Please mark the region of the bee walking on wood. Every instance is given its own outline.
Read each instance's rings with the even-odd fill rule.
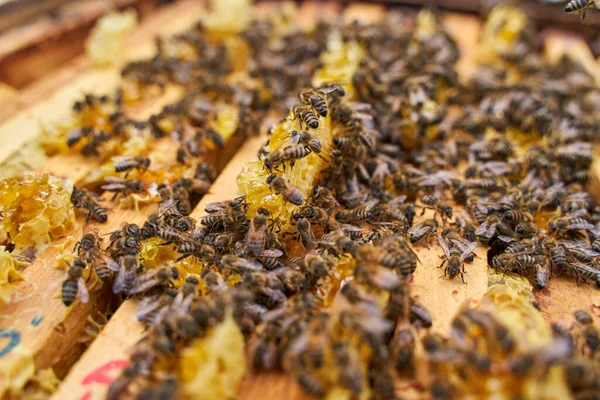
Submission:
[[[103,223],[107,221],[107,210],[99,204],[100,198],[96,193],[74,187],[71,196],[71,202],[75,208],[82,208],[88,210],[88,213],[86,219],[86,223],[89,223],[90,219],[93,219],[99,222]]]
[[[89,299],[89,294],[83,277],[83,273],[86,267],[86,265],[80,260],[75,260],[72,266],[67,270],[67,277],[62,286],[62,292],[61,294],[63,303],[68,307],[78,298],[82,303],[87,303]]]
[[[462,250],[453,242],[447,243],[446,239],[442,237],[438,237],[438,241],[444,252],[444,259],[439,268],[443,267],[446,262],[447,264],[444,270],[444,278],[447,274],[451,280],[455,278],[459,275],[464,284],[465,283],[464,276],[464,262],[468,256],[470,256],[478,244],[474,242]]]
[[[115,165],[115,172],[119,173],[121,172],[125,172],[125,179],[132,170],[137,170],[140,172],[144,172],[149,168],[150,164],[150,158],[143,156],[138,156],[134,157],[113,157],[113,161]]]

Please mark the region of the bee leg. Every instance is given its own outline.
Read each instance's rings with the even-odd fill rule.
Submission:
[[[464,274],[463,272],[459,272],[461,273],[459,274],[461,279],[464,284],[466,284],[466,282],[464,278]]]
[[[90,220],[91,220],[92,214],[91,210],[90,210],[87,215],[86,220],[86,225],[89,224]]]
[[[440,256],[438,257],[443,258],[443,262],[441,264],[438,268],[442,268],[446,262],[448,260],[444,257],[446,256]]]
[[[127,170],[124,176],[124,179],[128,179],[127,178],[130,172],[130,170]]]

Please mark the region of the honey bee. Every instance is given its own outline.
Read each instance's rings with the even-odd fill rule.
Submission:
[[[306,218],[302,217],[297,219],[295,224],[298,235],[301,243],[305,249],[309,251],[313,249],[315,241],[315,236],[312,229],[310,222]]]
[[[107,400],[118,400],[123,394],[127,392],[127,389],[132,382],[140,375],[140,371],[138,371],[138,366],[134,363],[132,363],[123,370],[122,374],[115,379],[110,385],[107,395]]]
[[[86,219],[86,223],[93,219],[101,223],[107,222],[107,210],[99,204],[100,198],[98,195],[92,192],[74,187],[71,196],[71,202],[75,208],[82,208],[88,210],[88,213]]]
[[[314,153],[318,155],[322,152],[322,144],[320,140],[314,135],[304,130],[298,131],[295,130],[291,132],[291,137],[290,142],[292,143],[304,145],[308,149]]]
[[[547,285],[550,278],[550,265],[547,263],[539,263],[534,265],[534,281],[535,287],[539,290],[543,290]]]
[[[415,253],[410,250],[408,251],[394,251],[391,249],[390,249],[365,245],[358,247],[356,254],[358,259],[378,264],[391,269],[395,269],[400,273],[404,275],[409,275],[416,270],[417,259]]]
[[[145,292],[156,286],[167,286],[171,284],[172,280],[175,280],[179,278],[179,272],[176,267],[163,267],[161,268],[155,268],[137,277],[135,285],[128,293],[129,295]]]
[[[448,274],[449,278],[453,279],[459,275],[464,284],[464,261],[473,251],[477,247],[477,242],[472,242],[463,249],[456,245],[456,241],[448,243],[444,237],[438,237],[438,241],[444,252],[444,259],[440,267],[441,268],[447,262],[446,268],[444,270],[444,277]]]
[[[116,265],[115,270],[116,268],[117,275],[113,285],[113,293],[117,294],[122,292],[128,295],[135,288],[137,281],[137,270],[139,267],[139,260],[137,255],[128,254],[120,258],[120,265]]]
[[[258,257],[265,248],[266,240],[266,235],[267,225],[270,214],[265,208],[259,208],[252,221],[245,239],[245,253],[254,257]]]
[[[137,180],[123,179],[116,177],[111,176],[107,176],[105,179],[107,183],[101,187],[104,190],[113,193],[112,201],[119,195],[127,196],[133,193],[137,193],[142,192],[145,190],[141,182]]]
[[[275,174],[271,174],[266,178],[266,183],[276,192],[282,195],[285,200],[295,205],[301,205],[304,201],[304,196],[299,189],[295,187],[286,179]]]
[[[565,233],[570,231],[589,230],[594,229],[594,226],[583,216],[588,214],[586,210],[579,210],[582,212],[576,212],[568,214],[563,217],[557,218],[548,222],[548,228],[550,233],[556,233],[554,234]]]
[[[430,219],[414,225],[408,230],[409,237],[412,244],[416,244],[422,241],[429,242],[430,238],[436,234],[439,223],[434,219]]]
[[[348,237],[338,232],[331,232],[322,236],[319,243],[334,250],[339,254],[348,253],[352,255],[355,254],[356,246],[354,242]]]
[[[139,172],[143,172],[149,169],[150,163],[150,159],[144,156],[128,157],[122,157],[119,156],[111,158],[115,166],[115,172],[119,173],[122,172],[126,172],[124,177],[126,178],[132,170],[136,170]]]
[[[263,270],[263,265],[256,261],[236,256],[232,254],[229,254],[222,256],[219,262],[225,270],[234,271],[232,272],[242,273],[246,271],[259,271]]]
[[[85,257],[88,252],[96,250],[100,251],[101,249],[100,247],[102,243],[102,238],[98,234],[98,232],[93,231],[86,234],[82,237],[80,241],[75,244],[73,251],[77,253],[78,256]]]
[[[89,301],[89,294],[83,277],[83,273],[86,267],[82,261],[76,259],[67,271],[67,277],[63,283],[62,288],[62,292],[61,294],[63,303],[68,307],[78,298],[81,302],[86,303]]]
[[[363,392],[363,373],[360,366],[360,361],[358,355],[349,345],[348,343],[339,341],[333,344],[333,356],[335,363],[338,368],[338,380],[341,386],[350,391],[353,395],[358,396]]]
[[[107,249],[110,253],[111,257],[115,259],[122,256],[127,255],[137,255],[140,247],[140,242],[137,238],[129,236],[125,236],[121,238],[114,241]]]
[[[141,239],[141,229],[137,224],[133,224],[123,223],[121,229],[110,233],[109,239],[111,242],[110,248],[113,243],[118,240],[125,237],[131,237],[137,239]]]
[[[91,134],[87,143],[83,146],[81,150],[81,154],[86,157],[99,156],[100,154],[98,150],[100,146],[111,138],[109,134],[102,130]]]
[[[327,225],[329,222],[330,214],[324,209],[319,207],[313,206],[305,206],[300,209],[300,211],[292,215],[292,220],[296,221],[302,218],[306,219],[309,223]]]
[[[379,200],[373,199],[355,208],[348,210],[342,210],[336,213],[335,216],[336,220],[343,223],[357,223],[362,221],[367,220],[373,217],[372,211],[378,202]]]
[[[299,119],[302,125],[304,125],[312,129],[316,129],[319,128],[319,120],[317,116],[310,107],[301,105],[295,105],[292,109],[293,116],[292,120]]]
[[[544,238],[542,243],[544,247],[548,250],[552,264],[559,270],[557,271],[563,271],[567,266],[567,251],[566,247],[559,242],[552,238]]]
[[[183,254],[177,259],[180,260],[192,256],[197,258],[202,261],[207,262],[212,262],[216,257],[216,251],[214,247],[208,244],[203,243],[196,241],[191,238],[187,238],[182,242],[181,242],[177,248],[178,253]]]
[[[91,126],[82,126],[72,130],[67,133],[67,146],[70,148],[74,146],[83,138],[91,138],[94,133],[94,128]]]
[[[305,273],[309,279],[309,281],[315,282],[321,277],[328,275],[331,270],[332,270],[333,266],[330,260],[318,254],[314,253],[308,253],[304,258],[303,262],[303,266]]]
[[[176,205],[177,209],[180,214],[185,216],[189,215],[192,211],[192,206],[190,198],[190,194],[186,188],[182,186],[177,186],[173,188],[172,199],[176,201]]]
[[[396,326],[395,332],[392,341],[392,350],[395,369],[400,373],[411,373],[413,369],[415,346],[416,348],[416,336],[413,328],[408,322],[404,321]]]
[[[314,89],[310,88],[307,88],[300,90],[298,96],[301,102],[311,107],[322,117],[326,117],[328,112],[327,104],[324,98]]]
[[[378,290],[392,291],[398,289],[402,283],[402,278],[392,271],[379,265],[361,262],[356,264],[354,272],[355,279]]]
[[[435,196],[427,194],[421,197],[421,202],[427,206],[423,208],[422,216],[427,208],[432,209],[440,213],[443,221],[446,221],[446,219],[451,219],[453,214],[453,208],[436,197]]]

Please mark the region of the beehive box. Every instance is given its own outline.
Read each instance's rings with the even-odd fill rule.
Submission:
[[[131,298],[122,303],[98,336],[85,346],[76,343],[82,331],[97,312],[106,310],[108,296],[102,291],[91,291],[89,302],[66,309],[58,297],[55,282],[62,280],[63,272],[52,267],[60,250],[51,245],[29,266],[22,272],[23,280],[13,282],[18,299],[0,307],[0,386],[31,376],[34,372],[51,368],[64,379],[53,398],[101,399],[105,397],[110,382],[128,364],[128,355],[132,347],[143,335],[143,327],[135,318],[137,301]],[[73,102],[84,92],[104,92],[117,85],[119,78],[119,67],[96,70],[87,62],[80,59],[75,67],[68,67],[47,78],[32,91],[23,94],[28,100],[18,112],[6,118],[0,126],[1,149],[0,160],[7,160],[38,135],[40,121],[54,121],[67,116]],[[468,269],[468,284],[439,279],[440,271],[436,267],[418,269],[412,285],[413,293],[434,315],[433,331],[448,333],[451,319],[465,302],[479,303],[488,289],[489,279],[485,248],[481,246],[475,251],[478,256]],[[220,172],[210,191],[195,208],[191,215],[196,217],[203,216],[205,204],[235,198],[238,193],[235,183],[246,162],[257,154],[266,141],[266,126],[260,135],[243,141],[233,138],[212,162]],[[582,308],[591,312],[598,322],[598,298],[596,289],[588,285],[577,285],[574,281],[558,277],[553,279],[544,291],[534,293],[542,316],[546,321],[570,324],[573,311]],[[175,32],[193,23],[206,9],[201,3],[184,0],[159,10],[139,27],[127,43],[127,58],[134,59],[152,56],[154,35]],[[341,4],[306,1],[299,5],[295,17],[300,26],[310,25],[320,19],[334,19],[341,15],[347,21],[375,22],[385,17],[385,6],[362,3]],[[276,374],[247,374],[238,389],[238,398],[248,399],[310,398],[290,378]],[[481,23],[478,18],[468,15],[445,13],[443,23],[459,44],[461,54],[457,69],[464,80],[474,72],[476,49]],[[548,31],[545,37],[545,47],[550,58],[566,53],[581,61],[595,77],[599,77],[599,67],[584,43],[572,34]],[[76,183],[82,181],[98,165],[76,154],[61,154],[48,159],[34,170],[71,178]],[[154,209],[147,205],[140,213],[111,210],[108,224],[97,226],[104,233],[120,228],[122,221],[141,223]],[[146,117],[180,96],[177,88],[170,88],[158,99],[148,99],[131,109],[131,115]],[[428,249],[420,247],[417,251],[423,265],[439,265],[440,248],[436,245]],[[600,194],[600,170],[595,163],[592,169],[594,177],[590,190],[594,195]],[[274,2],[261,2],[256,6],[258,14],[268,14],[280,6]],[[165,152],[174,148],[170,140],[160,140],[151,151]],[[71,232],[79,240],[86,219],[79,217]],[[418,393],[398,383],[398,394],[418,397]]]

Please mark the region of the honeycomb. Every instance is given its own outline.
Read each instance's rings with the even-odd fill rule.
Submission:
[[[47,174],[41,175],[29,174],[20,179],[7,179],[0,182],[0,210],[4,216],[1,222],[3,228],[10,237],[10,242],[15,244],[15,254],[18,254],[29,248],[34,248],[38,253],[58,237],[65,234],[71,230],[75,223],[75,215],[70,200],[73,184],[70,180],[56,177]]]
[[[182,351],[179,371],[185,398],[203,400],[236,398],[237,385],[246,373],[246,363],[244,349],[244,338],[237,324],[229,312],[222,323],[213,328],[205,337],[195,340]]]
[[[27,266],[26,262],[19,261],[12,257],[11,253],[6,250],[5,246],[0,246],[0,304],[6,303],[10,300],[12,289],[12,282],[22,279],[19,271],[20,267]]]
[[[137,22],[137,15],[135,10],[131,9],[123,12],[112,12],[102,17],[94,27],[85,43],[85,49],[87,57],[97,66],[105,66],[117,63],[122,58],[124,51],[124,43],[127,37],[134,28]]]

